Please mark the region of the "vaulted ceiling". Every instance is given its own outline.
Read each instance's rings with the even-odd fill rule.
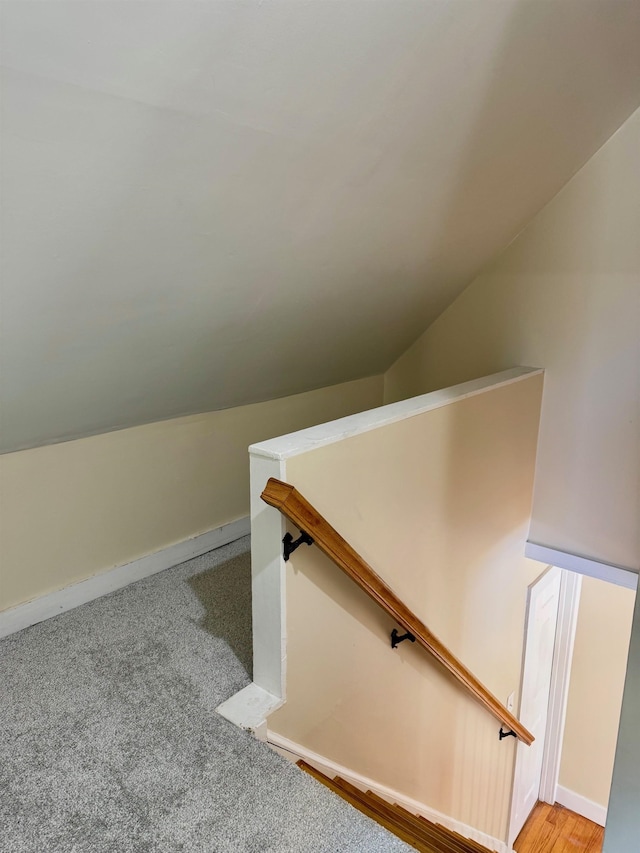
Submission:
[[[383,371],[588,159],[640,103],[640,4],[634,0],[481,0],[297,0],[97,2],[2,2],[3,121],[3,231],[1,421],[4,451],[203,410],[222,408],[286,395]]]

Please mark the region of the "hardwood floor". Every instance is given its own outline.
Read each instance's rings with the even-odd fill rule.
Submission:
[[[598,825],[557,804],[553,806],[538,802],[513,846],[516,853],[601,853],[604,833],[604,829]]]

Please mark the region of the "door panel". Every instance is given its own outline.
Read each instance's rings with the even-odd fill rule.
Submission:
[[[517,747],[511,822],[509,834],[510,844],[516,838],[538,799],[544,750],[548,708],[559,601],[561,571],[552,567],[529,589],[525,641],[525,656],[522,682],[519,719],[534,734],[535,740],[531,747],[518,742]]]

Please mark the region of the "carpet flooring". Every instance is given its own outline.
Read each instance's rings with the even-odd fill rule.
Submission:
[[[249,544],[243,539],[0,641],[0,852],[7,853],[299,853],[328,851],[375,851],[397,853],[411,849],[275,753],[216,714],[214,708],[250,681],[251,651]]]

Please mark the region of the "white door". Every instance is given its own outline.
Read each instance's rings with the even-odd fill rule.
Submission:
[[[525,653],[522,679],[519,720],[534,734],[535,740],[530,747],[518,741],[516,756],[514,787],[508,843],[512,844],[538,800],[543,758],[559,600],[561,572],[558,568],[551,568],[529,589],[525,635]]]

